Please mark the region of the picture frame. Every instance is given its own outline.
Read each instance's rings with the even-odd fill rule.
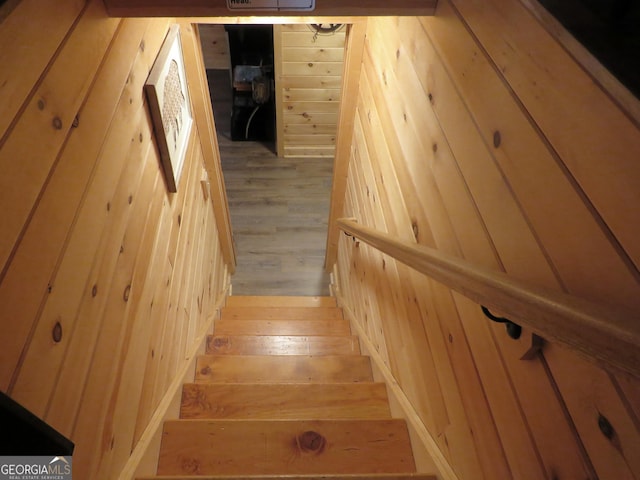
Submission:
[[[169,30],[148,77],[144,87],[148,102],[157,144],[168,190],[172,192],[176,192],[182,172],[193,120],[180,38],[180,30],[178,25],[173,25]]]

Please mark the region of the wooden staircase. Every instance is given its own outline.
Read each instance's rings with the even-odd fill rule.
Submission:
[[[138,480],[165,479],[169,480],[253,478],[258,479],[398,479],[435,480],[435,476],[416,473],[405,421],[391,418],[385,384],[374,382],[369,358],[361,355],[357,338],[352,336],[349,325],[332,297],[245,297],[231,296],[208,340],[206,354],[198,358],[194,383],[184,385],[180,419],[165,422],[157,472],[159,476],[142,478]]]

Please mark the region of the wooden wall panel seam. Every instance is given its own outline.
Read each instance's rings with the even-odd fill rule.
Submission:
[[[382,90],[381,83],[376,81],[378,77],[371,64],[371,53],[367,48],[365,58],[364,83],[369,86],[378,117],[380,119],[390,153],[390,159],[403,186],[403,192],[405,196],[405,204],[409,205],[414,238],[418,243],[430,246],[440,246],[451,254],[460,256],[460,247],[454,234],[450,219],[443,215],[444,210],[440,193],[434,186],[433,176],[427,171],[425,178],[414,179],[422,183],[424,189],[422,193],[417,187],[411,172],[407,166],[406,160],[415,161],[415,157],[405,158],[405,147],[395,128],[392,116]],[[430,225],[438,221],[439,230]],[[430,205],[430,210],[426,210],[426,205]],[[430,219],[428,212],[432,214]]]
[[[97,271],[98,283],[106,287],[103,297],[106,301],[93,317],[78,318],[77,322],[83,321],[91,324],[93,332],[86,343],[84,338],[76,337],[79,349],[84,352],[81,358],[69,365],[70,386],[74,387],[75,395],[60,408],[66,412],[76,412],[71,424],[59,427],[66,432],[70,432],[76,443],[74,471],[88,476],[99,460],[89,446],[98,447],[98,451],[105,451],[116,440],[109,422],[114,393],[119,388],[118,367],[128,328],[126,323],[134,265],[144,222],[128,222],[136,207],[147,211],[149,204],[145,202],[128,203],[128,191],[137,191],[142,181],[144,162],[151,147],[150,138],[146,143],[144,153],[132,148],[131,153],[135,155],[123,171],[114,198],[114,214],[121,212],[125,222],[115,222],[106,226],[105,235],[108,239],[103,250],[103,257]],[[134,242],[131,250],[123,243],[127,234],[131,235]],[[87,284],[84,297],[90,304],[92,292]],[[80,368],[84,372],[76,378],[70,370]],[[51,421],[58,424],[59,417],[51,414]],[[95,418],[105,419],[96,426]],[[64,392],[64,385],[60,385],[60,392]]]
[[[404,347],[407,357],[411,355],[411,363],[415,368],[410,372],[401,368],[393,370],[400,384],[405,386],[407,394],[420,414],[429,419],[431,429],[440,437],[449,422],[447,410],[443,402],[435,367],[430,352],[429,342],[422,323],[414,324],[418,314],[412,301],[404,304],[392,295],[393,305],[381,318],[382,330],[392,350]],[[388,213],[391,209],[391,203],[386,194],[386,183],[376,171],[377,165],[364,144],[359,151],[358,161],[359,170],[366,178],[366,187],[371,199],[370,209],[376,214],[375,225],[383,230],[396,233],[397,229],[395,222],[400,218]],[[401,281],[407,277],[408,269],[403,265],[399,265],[385,255],[381,255],[370,249],[365,249],[370,255],[375,254],[382,259],[382,267],[385,279],[395,286],[403,283],[407,297],[417,298],[410,284]],[[408,377],[418,380],[412,385],[406,381]],[[357,116],[356,133],[362,128]],[[382,319],[394,317],[395,322],[387,322]],[[377,288],[382,293],[386,288]],[[426,388],[425,381],[429,383],[429,388]],[[379,186],[376,180],[381,180]]]
[[[172,351],[172,357],[169,381],[173,378],[177,370],[180,357],[187,349],[189,333],[197,319],[197,315],[192,315],[191,311],[188,306],[189,301],[194,298],[193,284],[198,265],[197,260],[198,252],[201,242],[197,242],[200,216],[205,212],[197,208],[202,199],[201,193],[197,187],[199,180],[201,151],[196,147],[193,160],[194,166],[193,177],[194,181],[190,190],[193,198],[191,202],[191,212],[189,216],[189,226],[185,237],[186,243],[180,250],[184,252],[190,247],[188,253],[184,258],[184,266],[182,270],[183,278],[179,281],[180,289],[180,299],[177,305],[178,314],[177,318],[183,318],[179,336],[174,336],[173,340],[176,345]]]
[[[405,161],[418,191],[425,192],[416,178],[424,175],[421,171],[428,171],[433,179],[433,184],[442,199],[442,206],[447,217],[451,219],[451,227],[459,245],[461,255],[471,261],[494,268],[503,269],[497,252],[466,181],[462,176],[448,140],[432,111],[428,98],[422,89],[418,76],[413,68],[405,68],[404,45],[399,44],[392,30],[385,31],[385,38],[381,38],[379,33],[382,29],[377,28],[368,36],[372,51],[376,52],[374,61],[380,64],[385,63],[394,67],[385,69],[381,74],[387,88],[396,92],[393,102],[388,102],[390,112],[394,111],[395,124],[399,124],[399,118],[406,120],[405,133],[411,133],[417,139],[415,147],[418,159],[405,154]],[[392,42],[396,49],[394,53],[390,51]],[[407,124],[412,129],[407,132]],[[406,140],[402,144],[411,143]]]
[[[43,413],[62,431],[68,432],[72,421],[55,416],[48,417],[52,402],[59,399],[57,395],[65,399],[55,405],[68,412],[80,402],[78,389],[84,384],[79,379],[84,379],[89,366],[84,354],[92,351],[92,346],[98,334],[97,330],[87,329],[87,323],[97,328],[105,306],[117,261],[115,254],[120,248],[125,227],[131,211],[123,185],[114,192],[113,215],[107,215],[98,233],[101,237],[98,251],[88,251],[80,258],[85,260],[91,256],[91,262],[84,265],[73,255],[66,255],[62,260],[57,281],[65,283],[65,287],[48,298],[38,322],[35,339],[31,338],[25,361],[17,371],[19,375],[12,393],[17,398],[25,398],[26,405],[32,405],[34,411]],[[57,320],[61,325],[65,336],[63,345],[50,344],[50,325]],[[58,365],[57,375],[41,368],[45,352],[50,366]],[[142,171],[122,169],[122,174],[129,173],[133,181]],[[31,403],[37,399],[36,392],[43,389],[48,393],[39,399],[40,404]],[[96,215],[95,211],[84,210],[84,215]],[[81,239],[77,233],[74,240],[83,242],[86,238]],[[78,332],[82,332],[83,338],[79,338]],[[116,215],[120,216],[121,222],[116,219]],[[135,159],[129,165],[135,165]],[[67,370],[63,371],[66,364]]]
[[[600,86],[603,90],[629,118],[640,129],[640,100],[610,72],[597,59],[591,52],[574,38],[571,33],[536,0],[521,0],[523,5],[537,18],[541,25],[571,56]]]
[[[123,328],[122,343],[117,361],[113,361],[115,368],[115,384],[110,396],[105,422],[102,428],[105,433],[113,433],[109,451],[95,461],[93,471],[106,472],[111,477],[120,468],[130,453],[130,438],[134,433],[136,411],[130,406],[138,404],[137,400],[144,370],[138,368],[138,355],[146,351],[145,345],[147,325],[138,310],[143,307],[142,295],[145,290],[145,285],[150,279],[147,275],[151,259],[148,255],[155,236],[156,216],[162,204],[162,195],[158,195],[164,188],[163,179],[157,169],[157,159],[151,148],[145,160],[145,168],[142,181],[144,186],[137,191],[136,206],[132,212],[132,218],[144,220],[140,222],[131,221],[124,236],[125,251],[121,254],[134,253],[129,269],[129,282],[126,288],[127,306],[122,316]],[[145,196],[150,193],[151,201]],[[141,212],[136,212],[139,205]]]
[[[526,279],[530,276],[536,279],[536,283],[547,284],[554,284],[554,269],[539,239],[532,230],[520,205],[505,184],[504,180],[480,134],[477,125],[469,118],[463,100],[453,86],[450,78],[441,65],[431,62],[426,66],[426,61],[434,56],[435,52],[429,50],[425,41],[420,44],[414,43],[412,49],[404,54],[409,55],[415,66],[422,59],[421,67],[418,73],[428,93],[436,94],[437,101],[432,102],[433,111],[454,154],[456,163],[467,184],[474,199],[492,240],[496,247],[500,262],[509,272]],[[411,24],[419,24],[417,19],[406,20],[402,18],[398,27],[405,31],[415,31]],[[520,268],[525,251],[527,260],[536,258],[537,269],[532,269],[524,265]],[[436,90],[427,89],[429,81],[437,86]],[[549,264],[548,271],[544,271],[544,264]]]
[[[637,302],[637,282],[602,230],[600,225],[585,206],[582,198],[564,175],[552,153],[538,136],[537,130],[522,113],[519,102],[511,96],[511,92],[495,74],[495,70],[489,59],[485,59],[469,34],[465,32],[466,27],[447,2],[441,2],[440,13],[446,16],[447,21],[430,24],[429,19],[421,18],[427,35],[431,40],[461,93],[465,98],[472,114],[488,144],[494,143],[486,137],[493,137],[496,130],[501,132],[500,147],[493,150],[504,176],[528,215],[531,222],[571,293],[598,301],[622,304],[632,308]],[[476,57],[441,41],[455,31],[460,45],[466,43],[469,51],[481,53]],[[478,95],[477,84],[481,80],[501,102],[497,110],[498,103],[489,101],[487,94]],[[471,68],[475,79],[473,90],[469,88],[469,75],[461,75],[465,68]],[[538,195],[534,187],[544,178],[547,195]],[[580,233],[582,241],[573,241],[571,236],[557,233],[570,230]],[[601,289],[603,278],[608,278],[607,285],[618,285],[604,295]],[[510,115],[510,122],[501,121],[496,125],[497,116],[491,113],[498,110],[502,116]],[[585,264],[578,275],[574,266]],[[570,210],[572,215],[562,214]]]
[[[14,245],[21,237],[38,198],[62,147],[72,128],[72,123],[85,98],[97,70],[119,24],[119,20],[96,21],[104,7],[99,0],[94,0],[86,10],[33,96],[9,137],[0,150],[0,167],[3,171],[0,181],[0,203],[13,206],[8,214],[0,217],[0,230],[4,233],[0,240],[0,268],[3,276],[12,255]],[[76,66],[76,56],[86,56],[87,60]],[[75,70],[76,75],[68,76],[69,70]],[[30,141],[37,135],[39,142]]]
[[[579,356],[575,352],[550,343],[544,350],[544,356],[567,406],[569,412],[598,478],[617,478],[632,479],[637,478],[640,471],[640,461],[631,452],[636,451],[640,442],[640,433],[633,419],[633,414],[626,407],[624,393],[616,389],[610,373]]]
[[[2,102],[0,102],[0,150],[32,98],[42,77],[58,54],[60,46],[64,44],[71,29],[86,8],[86,2],[77,0],[68,0],[55,3],[45,3],[35,0],[18,2],[17,8],[11,11],[7,18],[1,18],[0,43],[3,47],[0,56],[0,64],[6,67],[0,75],[0,85],[2,85]],[[34,37],[40,38],[40,42],[31,42]],[[57,22],[50,21],[54,14]],[[44,30],[47,35],[41,35]],[[14,74],[20,71],[20,76]]]
[[[102,108],[114,109],[118,101],[107,107],[102,103],[104,97],[98,95],[91,98],[82,110],[85,123],[74,129],[57,166],[57,172],[50,180],[21,244],[17,248],[14,260],[0,286],[0,300],[18,294],[25,302],[13,305],[14,314],[23,319],[13,325],[25,325],[25,318],[34,317],[42,300],[37,300],[47,293],[47,281],[51,289],[54,285],[56,272],[59,267],[59,256],[69,239],[67,230],[77,221],[75,212],[85,193],[85,183],[92,176],[95,162],[86,160],[84,155],[98,155],[105,134],[91,129],[96,125],[103,126],[105,133],[111,119],[103,115]],[[108,74],[116,77],[100,76],[107,85],[100,83],[95,85],[102,94],[115,94],[117,99],[129,70],[128,65],[124,71],[119,67]],[[42,235],[51,235],[45,248],[36,248],[37,258],[31,258],[35,256],[31,249],[42,241]],[[32,289],[25,291],[20,287],[24,281],[33,282]],[[56,218],[55,230],[51,232],[51,218]],[[9,368],[10,364],[3,360],[2,364]],[[8,355],[11,349],[7,348],[3,353]],[[123,55],[126,50],[120,49],[119,54]],[[123,101],[129,106],[129,98]],[[122,83],[118,83],[118,77]]]
[[[190,207],[190,191],[186,188],[181,188],[178,193],[183,192],[176,200],[172,213],[171,245],[169,252],[169,262],[172,266],[167,297],[166,311],[159,312],[164,326],[160,352],[162,352],[157,368],[159,373],[155,385],[153,397],[155,405],[159,402],[171,377],[172,359],[176,359],[176,328],[180,327],[177,320],[178,314],[182,275],[185,265],[181,258],[188,251],[186,247],[188,239],[189,219],[193,216]],[[188,151],[189,169],[186,176],[182,180],[183,185],[190,185],[193,179],[194,169],[195,144],[190,142]]]
[[[158,375],[158,365],[159,359],[162,354],[162,341],[166,322],[162,321],[166,318],[164,314],[169,295],[170,274],[171,266],[168,260],[169,240],[160,244],[160,250],[155,250],[155,257],[160,259],[159,273],[153,289],[153,303],[150,307],[150,317],[159,316],[161,321],[155,321],[145,364],[144,384],[138,407],[138,414],[136,422],[136,429],[133,442],[139,439],[155,407],[154,403],[154,393]],[[165,200],[158,228],[158,240],[166,239],[170,236],[172,220],[168,207]]]
[[[153,234],[152,245],[147,252],[150,257],[146,279],[136,315],[147,321],[150,330],[145,338],[145,347],[139,348],[137,355],[146,357],[152,344],[153,333],[156,322],[152,320],[152,316],[155,293],[158,285],[162,283],[163,276],[158,274],[162,269],[163,262],[168,244],[165,240],[166,236],[166,231],[164,227],[167,223],[162,212],[165,207],[165,197],[163,193],[165,186],[163,178],[159,178],[158,190],[153,201],[158,202],[158,206],[154,208],[152,216],[155,227]],[[140,391],[135,402],[136,409],[129,407],[132,412],[136,412],[136,419],[140,416],[140,412],[145,404],[142,401],[147,371],[146,362],[139,358],[137,369],[143,377],[140,382]],[[133,430],[130,448],[136,444],[137,421],[133,418],[130,422],[135,429]],[[139,368],[144,362],[145,368]]]
[[[26,377],[29,381],[34,382],[41,387],[47,383],[47,381],[43,381],[43,379],[37,381],[38,375],[27,374]],[[38,347],[36,345],[39,345],[33,340],[29,343],[36,343],[29,348],[38,351],[42,354],[44,349],[45,349],[49,342],[48,340],[45,340],[45,344]],[[61,177],[60,180],[63,185],[62,188],[67,192],[69,192],[69,188],[70,186],[68,180],[64,179],[64,177]],[[13,387],[11,387],[11,391],[20,398],[19,392],[14,391]],[[29,395],[33,396],[34,391],[30,388],[26,390],[31,393]],[[67,324],[65,319],[65,322],[62,322],[66,331],[66,327],[71,326]],[[41,269],[43,268],[43,264],[39,263],[36,268]],[[42,325],[42,327],[48,330],[51,327],[48,325]],[[71,142],[76,139],[74,137],[67,147],[69,150],[72,144]],[[37,336],[38,334],[37,329],[34,333],[35,337],[35,340],[38,340]],[[45,218],[47,219],[43,219],[43,222],[50,222],[50,218]],[[48,338],[48,332],[44,332],[44,338]],[[40,373],[40,368],[36,366],[36,371]],[[44,201],[48,200],[46,193],[44,199]],[[58,196],[62,194],[62,192],[57,192]],[[59,353],[62,350],[58,349],[55,350]],[[46,209],[48,206],[47,204],[43,204]],[[79,190],[78,194],[83,191],[84,190]],[[70,153],[65,150],[65,154]],[[19,368],[21,369],[24,368],[24,365]],[[40,328],[40,324],[37,328],[36,329]],[[88,162],[90,166],[93,165]],[[87,153],[86,149],[84,153]],[[90,169],[86,170],[90,172]],[[52,375],[48,375],[49,378]],[[48,380],[51,381],[52,379]],[[89,118],[86,119],[89,120]],[[40,313],[43,314],[43,312]],[[73,323],[70,324],[73,325]],[[42,334],[39,335],[42,336]],[[60,175],[62,174],[57,174]]]
[[[582,68],[546,30],[522,3],[493,0],[482,10],[474,8],[472,2],[454,0],[450,2],[464,18],[468,29],[481,43],[487,54],[551,146],[561,159],[563,165],[594,206],[604,225],[621,244],[636,268],[640,268],[640,251],[637,240],[637,214],[629,206],[640,202],[637,186],[640,182],[640,171],[637,160],[640,150],[640,130]],[[496,22],[503,25],[500,38],[496,38],[495,29],[490,26]],[[518,47],[511,49],[501,47],[506,42]],[[535,39],[528,35],[529,30],[538,32]],[[544,67],[535,59],[545,57]],[[575,137],[583,139],[576,143]]]

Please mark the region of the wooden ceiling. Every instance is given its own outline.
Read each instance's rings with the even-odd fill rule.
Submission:
[[[226,0],[103,0],[110,15],[115,16],[130,16],[151,17],[156,16],[179,17],[237,17],[238,13],[228,9]],[[392,2],[385,0],[316,0],[315,10],[309,13],[315,16],[404,16],[433,15],[437,4],[437,0],[399,0]],[[255,10],[243,10],[243,14],[259,17],[272,17],[274,13],[278,16],[300,16],[300,11],[288,12],[284,11],[274,12]]]

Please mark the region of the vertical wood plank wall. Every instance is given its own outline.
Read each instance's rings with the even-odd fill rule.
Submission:
[[[0,354],[0,388],[75,442],[74,477],[99,479],[116,478],[189,352],[212,318],[215,305],[225,294],[229,281],[220,246],[210,195],[204,195],[201,180],[207,180],[197,127],[192,130],[183,173],[176,195],[167,193],[142,87],[171,23],[169,19],[108,19],[101,0],[22,0],[0,25],[0,86],[0,257],[0,325],[3,333]]]
[[[276,84],[277,145],[278,155],[285,157],[333,157],[335,149],[338,115],[342,77],[346,26],[332,34],[315,36],[309,25],[301,24],[290,24],[286,25],[274,25],[274,49]]]
[[[201,39],[204,59],[204,64],[206,69],[212,69],[231,70],[231,64],[228,36],[226,31],[224,25],[208,24],[199,25],[199,31]]]
[[[475,264],[596,301],[640,309],[639,259],[640,130],[569,56],[519,0],[440,0],[435,17],[369,18],[344,213],[364,224],[466,259]],[[487,321],[477,305],[364,244],[342,234],[334,273],[335,285],[348,312],[353,315],[407,397],[459,479],[639,478],[640,462],[635,454],[640,447],[640,379],[603,369],[560,346],[548,344],[530,360],[520,360],[532,344],[530,331],[517,340],[509,339],[504,326]]]

